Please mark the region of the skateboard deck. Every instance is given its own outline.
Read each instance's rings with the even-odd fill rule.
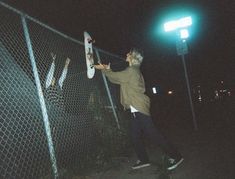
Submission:
[[[85,31],[84,33],[84,37],[85,53],[86,60],[87,72],[87,76],[90,80],[91,79],[94,77],[95,72],[95,68],[93,67],[94,63],[94,59],[92,45],[93,41],[90,35]]]

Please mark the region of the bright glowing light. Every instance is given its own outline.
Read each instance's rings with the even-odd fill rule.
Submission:
[[[199,95],[198,99],[201,103],[202,99],[201,95]]]
[[[153,94],[157,94],[156,87],[154,87],[152,88]]]
[[[176,29],[178,25],[177,26],[177,21],[170,21],[164,24],[164,29],[166,32],[175,30]]]
[[[192,25],[192,18],[190,17],[184,17],[186,18],[182,18],[178,20],[178,28],[187,27],[191,25]]]
[[[187,29],[181,29],[180,32],[180,37],[181,39],[185,39],[189,37],[189,33]]]
[[[168,91],[169,96],[170,95],[173,94],[173,91]]]
[[[189,15],[189,17],[185,17],[178,20],[170,21],[164,24],[164,30],[167,32],[175,30],[180,28],[184,28],[189,26],[192,25],[192,19]]]

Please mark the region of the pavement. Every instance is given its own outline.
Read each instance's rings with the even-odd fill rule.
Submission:
[[[152,146],[148,147],[148,151],[152,165],[148,167],[136,170],[132,170],[131,167],[136,161],[135,155],[128,158],[121,158],[114,164],[102,171],[86,176],[86,179],[235,179],[235,121],[234,112],[230,106],[226,109],[229,106],[217,105],[212,105],[214,106],[209,108],[201,107],[197,112],[198,131],[195,131],[192,122],[192,118],[190,115],[186,116],[181,113],[178,113],[178,117],[173,118],[172,115],[161,120],[157,125],[158,127],[169,140],[175,144],[184,157],[184,162],[171,172],[167,172],[164,166],[163,154],[159,148]]]

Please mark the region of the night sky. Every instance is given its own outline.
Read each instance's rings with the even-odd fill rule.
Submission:
[[[45,1],[39,0],[5,0],[5,2],[50,26],[64,33],[83,42],[83,30],[88,31],[96,40],[95,46],[120,56],[124,57],[130,48],[135,47],[142,49],[144,51],[145,61],[142,67],[143,73],[148,86],[159,84],[168,88],[173,88],[181,85],[184,80],[181,58],[177,56],[174,42],[165,40],[173,37],[166,34],[158,34],[153,31],[161,24],[162,17],[172,10],[173,7],[181,9],[192,9],[198,16],[194,25],[193,35],[188,39],[189,54],[185,57],[187,64],[190,80],[193,86],[201,85],[215,87],[222,79],[226,85],[234,88],[235,84],[235,57],[234,59],[235,39],[235,1],[231,0],[216,0],[212,1],[206,0],[188,1],[130,0],[50,0]]]

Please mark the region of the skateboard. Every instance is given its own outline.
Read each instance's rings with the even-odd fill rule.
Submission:
[[[84,34],[84,38],[85,54],[86,61],[87,71],[87,76],[90,80],[91,79],[93,78],[95,73],[95,69],[93,65],[94,65],[94,59],[92,45],[94,42],[94,41],[89,34],[85,31]]]

